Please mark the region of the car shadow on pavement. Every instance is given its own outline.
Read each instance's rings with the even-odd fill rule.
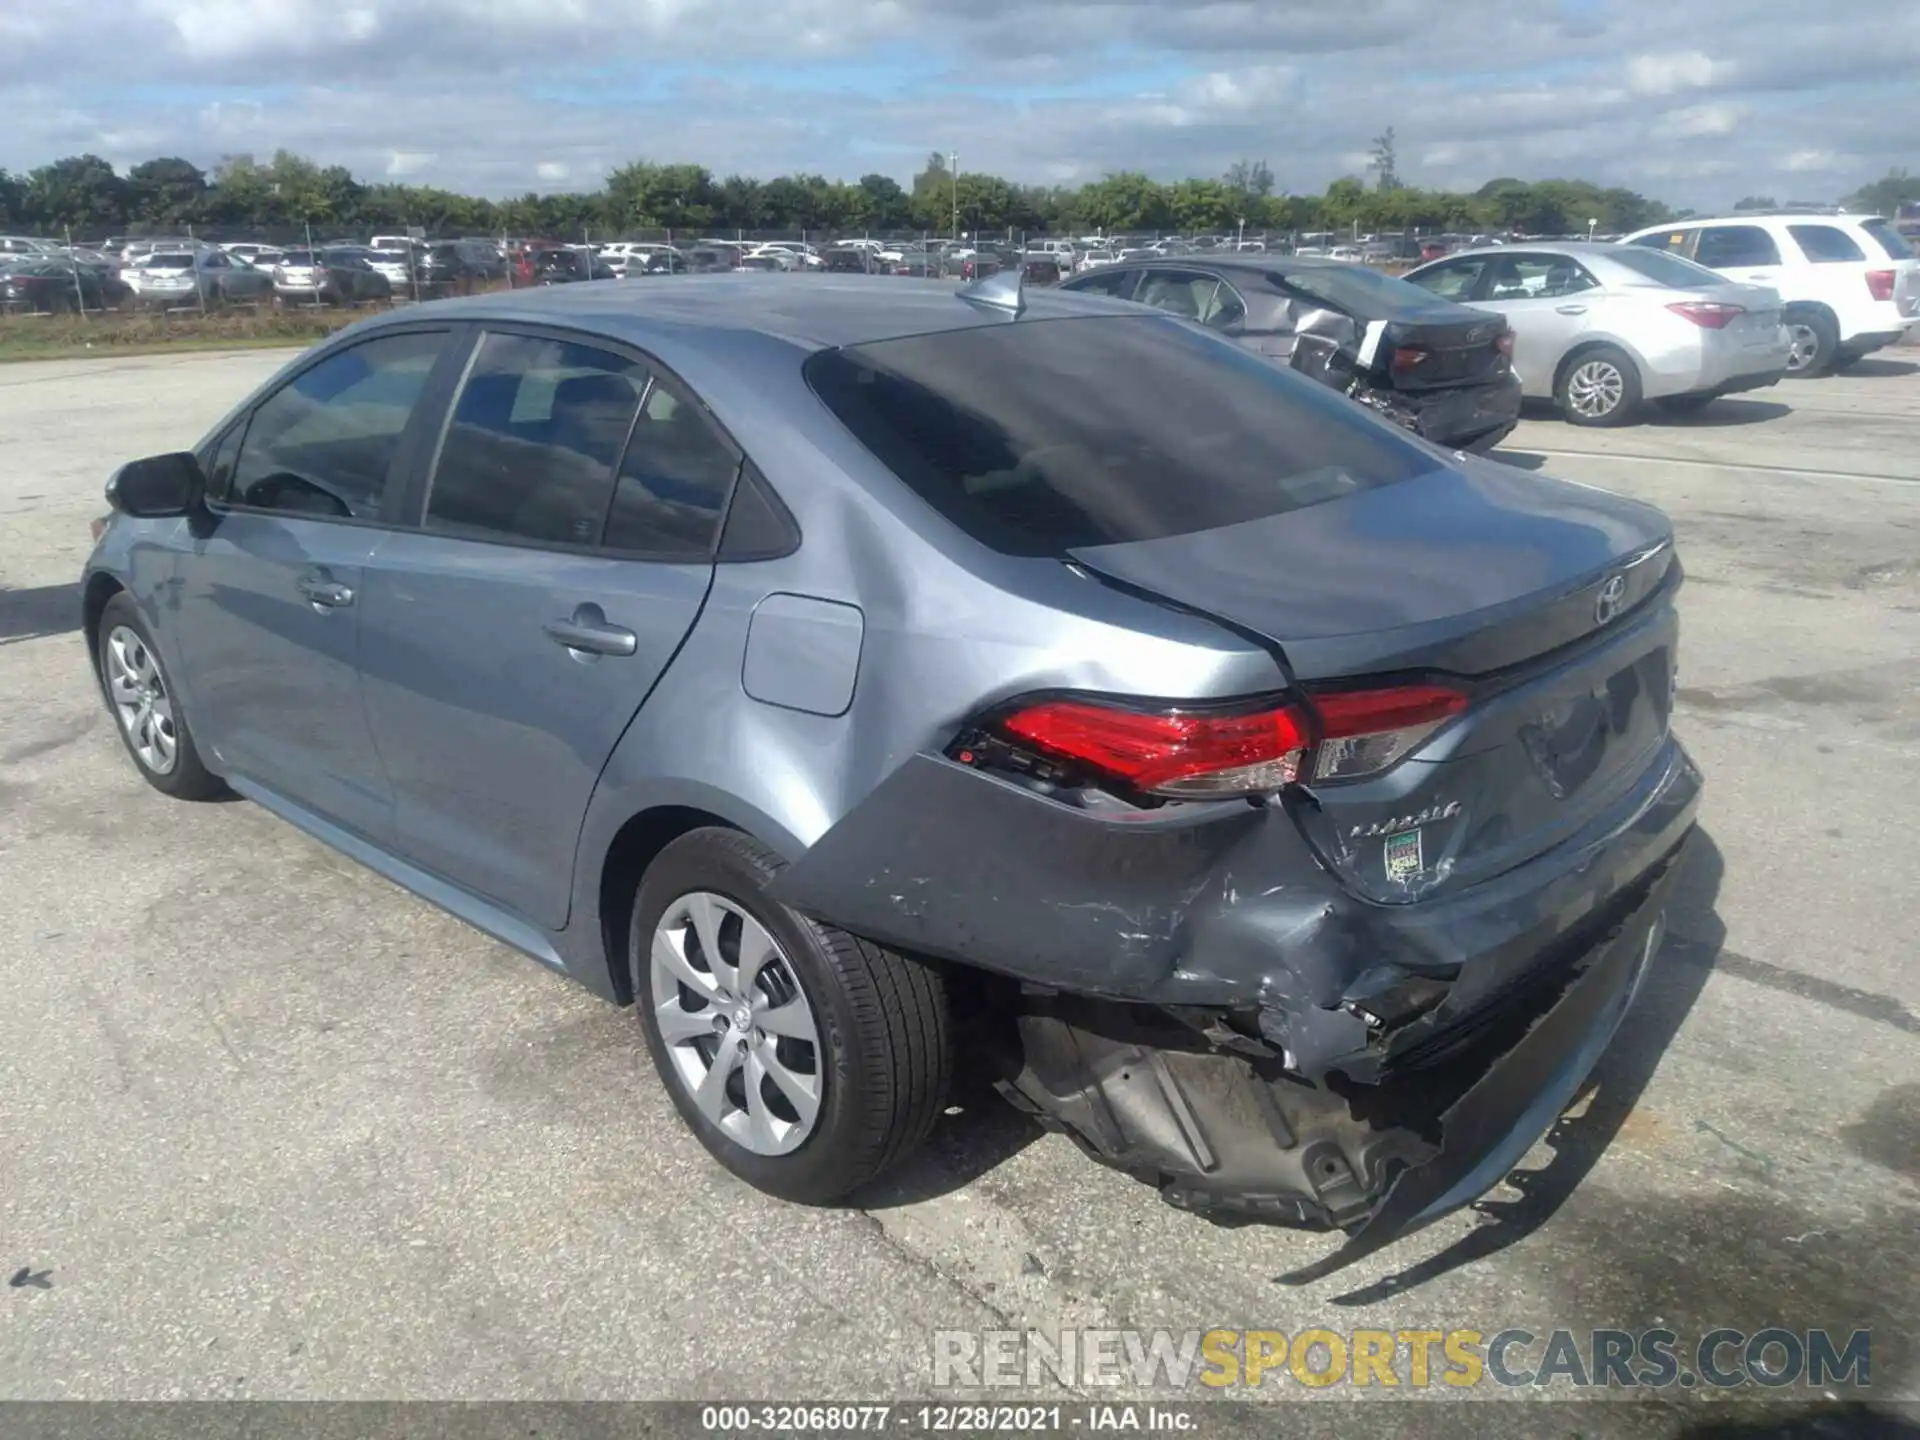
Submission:
[[[82,606],[78,587],[75,583],[23,589],[0,588],[0,644],[77,632],[82,625]]]
[[[1661,428],[1702,429],[1730,428],[1767,422],[1791,414],[1792,406],[1779,402],[1723,397],[1696,411],[1677,413],[1666,412],[1655,405],[1648,406],[1637,419],[1639,423]]]
[[[1507,1248],[1542,1228],[1575,1192],[1632,1116],[1635,1106],[1706,983],[1726,937],[1715,908],[1725,863],[1710,834],[1696,829],[1669,901],[1667,937],[1621,1027],[1580,1094],[1543,1138],[1553,1157],[1542,1169],[1513,1171],[1504,1184],[1520,1196],[1512,1200],[1483,1198],[1471,1207],[1483,1222],[1443,1252],[1330,1301],[1339,1306],[1363,1306],[1405,1296],[1412,1289]]]
[[[1675,1440],[1920,1440],[1920,1406],[1857,1402],[1746,1406],[1737,1401],[1714,1405],[1714,1418],[1698,1419],[1675,1432]]]
[[[905,1165],[852,1195],[848,1203],[864,1210],[880,1210],[915,1204],[956,1191],[1007,1161],[1046,1134],[1044,1128],[1014,1108],[995,1091],[988,1067],[963,1064],[957,1069],[948,1105],[936,1122],[927,1142]]]
[[[1855,362],[1839,372],[1848,378],[1880,378],[1904,376],[1920,372],[1920,361],[1877,357],[1868,357]]]
[[[1538,471],[1546,465],[1548,456],[1532,452],[1500,449],[1491,452],[1488,457],[1511,466],[1531,471]]]

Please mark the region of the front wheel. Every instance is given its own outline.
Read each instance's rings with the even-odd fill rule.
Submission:
[[[1564,367],[1555,388],[1555,398],[1564,417],[1575,426],[1603,427],[1623,424],[1635,414],[1641,404],[1641,384],[1637,367],[1630,357],[1614,347],[1602,346],[1576,354]]]
[[[96,632],[100,682],[122,741],[144,780],[163,793],[182,800],[209,799],[224,793],[225,785],[203,765],[175,690],[160,661],[146,625],[132,599],[123,592],[114,596],[103,609]]]
[[[780,858],[743,833],[710,827],[694,831],[671,843],[648,868],[637,895],[629,941],[630,974],[645,1042],[677,1111],[712,1155],[734,1174],[778,1198],[815,1205],[838,1200],[905,1158],[925,1138],[945,1101],[951,1066],[947,994],[939,971],[802,916],[765,896],[764,890],[781,868]]]

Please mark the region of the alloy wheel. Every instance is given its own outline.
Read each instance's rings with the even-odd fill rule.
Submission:
[[[172,773],[178,759],[178,738],[171,700],[154,657],[143,638],[128,626],[115,626],[108,635],[105,653],[107,684],[116,715],[139,763],[158,776]]]
[[[1622,402],[1625,391],[1625,379],[1615,364],[1603,359],[1592,359],[1582,363],[1572,372],[1567,384],[1568,406],[1585,419],[1600,419],[1612,413]]]
[[[1790,344],[1787,365],[1788,372],[1797,372],[1807,369],[1817,357],[1819,348],[1819,337],[1810,325],[1795,322],[1787,325]]]
[[[653,1018],[676,1081],[685,1088],[698,1112],[729,1138],[756,1155],[779,1156],[795,1151],[816,1128],[822,1099],[822,1051],[815,1017],[787,956],[764,926],[734,901],[710,892],[692,892],[673,901],[662,915],[651,941],[650,972]]]

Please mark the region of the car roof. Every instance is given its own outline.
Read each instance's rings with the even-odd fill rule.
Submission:
[[[674,277],[670,284],[638,286],[616,281],[510,291],[437,301],[392,313],[394,322],[436,313],[450,319],[556,324],[645,345],[664,333],[693,330],[749,332],[781,338],[813,349],[836,348],[916,335],[1010,323],[1005,311],[964,301],[953,287],[909,284],[890,277],[780,273],[731,273]],[[1136,307],[1109,298],[1035,287],[1024,290],[1025,308],[1018,323],[1087,316],[1139,314]]]
[[[1453,251],[1428,264],[1437,265],[1449,260],[1485,256],[1507,257],[1519,253],[1544,253],[1561,255],[1571,258],[1580,258],[1593,256],[1612,257],[1622,248],[1617,244],[1607,242],[1565,241],[1515,241],[1507,245],[1471,247]]]

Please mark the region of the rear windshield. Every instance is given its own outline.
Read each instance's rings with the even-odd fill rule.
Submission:
[[[287,251],[282,258],[282,263],[290,267],[312,266],[315,262],[312,253],[304,250]]]
[[[1282,273],[1279,278],[1286,286],[1362,319],[1386,318],[1399,313],[1430,310],[1451,304],[1418,286],[1394,276],[1388,276],[1362,265],[1305,266]]]
[[[813,390],[859,440],[920,496],[968,534],[1003,553],[1037,556],[1088,546],[1153,539],[1237,524],[1404,480],[1435,468],[1428,455],[1336,392],[1265,361],[1216,336],[1158,317],[1110,317],[997,324],[817,353],[804,367]]]
[[[148,260],[147,267],[152,269],[173,268],[192,268],[194,263],[192,257],[182,254],[156,254]]]
[[[1897,260],[1913,259],[1916,255],[1916,247],[1909,243],[1894,225],[1879,216],[1859,221],[1859,228],[1874,239],[1890,258]]]
[[[1721,286],[1726,281],[1720,274],[1666,251],[1646,249],[1631,245],[1622,245],[1607,253],[1607,258],[1615,264],[1634,271],[1647,278],[1667,286],[1692,289],[1705,285]]]

